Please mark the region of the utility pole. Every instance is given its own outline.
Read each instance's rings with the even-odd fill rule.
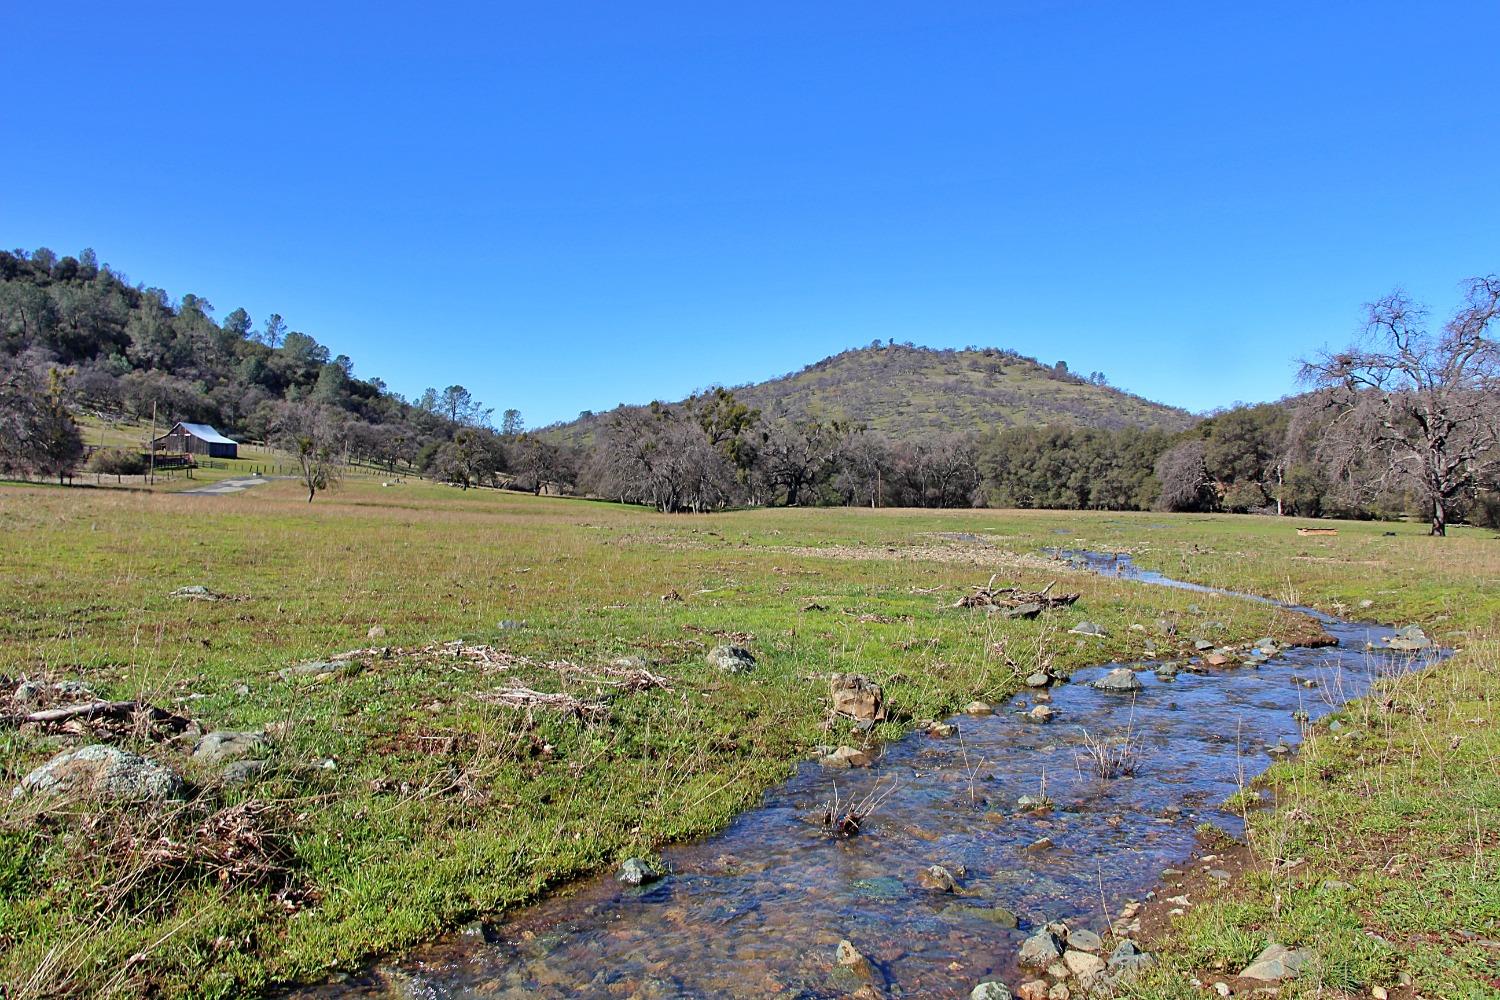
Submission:
[[[154,446],[156,418],[157,412],[157,403],[153,399],[150,435],[147,443],[148,457],[148,482],[154,485],[154,462],[155,450]]]

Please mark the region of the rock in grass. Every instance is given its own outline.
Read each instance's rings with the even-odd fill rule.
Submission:
[[[1008,619],[1015,619],[1030,620],[1036,618],[1043,610],[1041,603],[1029,602],[1005,610],[1002,616]]]
[[[742,647],[726,644],[713,647],[707,655],[708,664],[723,672],[730,673],[742,673],[752,671],[756,664],[755,656]]]
[[[385,637],[387,633],[386,628],[378,624],[370,627],[367,631],[367,639],[372,640],[377,640]]]
[[[1095,681],[1090,686],[1097,690],[1118,693],[1128,693],[1137,692],[1143,689],[1143,685],[1130,669],[1121,667],[1112,670],[1103,677]]]
[[[265,771],[268,765],[265,760],[250,759],[246,760],[236,760],[228,764],[221,773],[221,779],[224,784],[231,785],[246,784],[259,778]]]
[[[1296,974],[1307,964],[1311,956],[1307,951],[1288,949],[1278,944],[1272,943],[1247,967],[1240,973],[1240,977],[1274,982]]]
[[[278,670],[278,676],[283,680],[292,680],[300,678],[308,678],[312,680],[325,680],[334,676],[356,673],[360,668],[358,661],[352,659],[336,661],[307,661]]]
[[[219,600],[220,595],[205,586],[199,585],[191,585],[178,588],[168,595],[173,598],[194,600],[211,601]]]
[[[95,744],[59,754],[25,776],[12,792],[13,800],[32,795],[111,801],[156,802],[184,798],[183,782],[174,772],[162,765],[139,755],[103,744]]]
[[[1095,623],[1087,621],[1083,621],[1073,627],[1068,631],[1072,634],[1082,635],[1096,637],[1107,637],[1107,632],[1100,626]]]
[[[657,881],[662,877],[660,871],[645,859],[632,857],[621,863],[616,875],[617,880],[631,886],[641,886]]]
[[[268,741],[264,733],[257,731],[226,731],[211,732],[200,737],[195,744],[192,754],[193,759],[211,763],[225,763],[250,756],[266,746]]]
[[[970,993],[970,1000],[1013,1000],[1012,994],[1004,984],[993,981],[980,982]]]
[[[882,688],[862,675],[835,673],[830,680],[830,695],[834,713],[859,721],[879,721],[886,718]]]

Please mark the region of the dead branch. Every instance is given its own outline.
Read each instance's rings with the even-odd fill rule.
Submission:
[[[587,722],[603,722],[608,716],[608,706],[600,701],[588,701],[563,693],[545,693],[522,687],[511,687],[489,692],[477,693],[473,696],[478,700],[486,703],[527,710],[542,709],[564,713]]]

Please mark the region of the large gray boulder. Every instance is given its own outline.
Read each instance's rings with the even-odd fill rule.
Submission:
[[[1133,693],[1143,690],[1142,684],[1131,669],[1122,667],[1112,670],[1103,677],[1095,681],[1091,685],[1094,689],[1114,693]]]
[[[107,801],[149,802],[181,799],[184,794],[183,782],[173,771],[140,755],[103,744],[95,744],[59,754],[25,776],[12,792],[13,800],[31,796],[58,797]]]

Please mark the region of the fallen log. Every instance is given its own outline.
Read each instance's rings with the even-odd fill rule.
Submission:
[[[136,701],[118,701],[96,700],[11,716],[12,720],[23,723],[54,724],[77,718],[89,719],[100,718],[116,719],[133,718],[139,714],[145,714],[150,721],[170,724],[173,728],[185,729],[191,721],[150,704]]]

